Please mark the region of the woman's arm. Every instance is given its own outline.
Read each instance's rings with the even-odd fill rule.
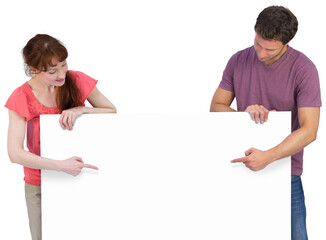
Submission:
[[[83,113],[116,113],[117,111],[115,106],[100,92],[96,86],[95,87],[87,99],[89,102],[93,107],[94,108],[86,108],[86,111]]]
[[[24,143],[26,127],[26,123],[25,119],[12,110],[9,110],[9,117],[8,140],[8,154],[10,159],[12,163],[16,163],[30,168],[37,169],[42,169],[62,171],[75,176],[79,174],[83,167],[91,168],[97,170],[97,167],[83,163],[82,159],[78,157],[73,157],[62,161],[41,157],[29,152],[24,149]]]
[[[77,117],[81,115],[81,114],[96,113],[116,113],[117,111],[114,105],[100,92],[96,86],[95,87],[92,91],[87,99],[89,102],[93,107],[86,107],[82,106],[69,109],[63,111],[59,120],[60,124],[63,129],[68,128],[66,129],[71,130]]]

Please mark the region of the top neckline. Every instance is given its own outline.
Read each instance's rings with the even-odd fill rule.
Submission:
[[[40,103],[35,96],[32,90],[30,85],[29,84],[27,80],[26,83],[23,85],[26,91],[26,92],[37,105],[42,108],[45,109],[58,110],[58,108],[56,107],[47,107]]]
[[[290,53],[291,51],[292,53],[292,49],[288,44],[287,49],[283,55],[276,61],[269,65],[267,65],[263,62],[259,61],[258,56],[257,58],[257,54],[256,57],[255,55],[256,59],[265,70],[273,70],[285,62],[287,58]],[[256,52],[255,53],[256,55]]]

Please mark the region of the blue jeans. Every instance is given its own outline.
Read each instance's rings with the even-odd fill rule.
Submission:
[[[294,240],[306,240],[308,239],[307,235],[306,224],[306,209],[305,205],[304,194],[302,185],[301,178],[300,176],[291,176],[291,239]]]

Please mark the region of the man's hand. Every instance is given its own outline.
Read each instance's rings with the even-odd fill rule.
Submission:
[[[253,121],[257,122],[255,123],[258,124],[260,122],[262,124],[268,120],[268,118],[269,110],[264,107],[263,105],[259,105],[255,104],[255,105],[248,106],[245,111],[249,113]]]
[[[253,148],[251,148],[245,152],[245,157],[235,159],[231,161],[231,163],[235,163],[240,162],[244,163],[246,167],[254,171],[257,171],[263,169],[269,164],[273,161],[268,151],[263,151]]]

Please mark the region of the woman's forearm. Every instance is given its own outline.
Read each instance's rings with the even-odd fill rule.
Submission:
[[[109,108],[103,108],[95,107],[97,108],[91,107],[82,107],[83,114],[94,113],[116,113],[117,111],[115,107]]]
[[[12,154],[9,150],[9,156],[11,161],[29,168],[61,171],[71,175],[76,176],[80,173],[83,168],[90,168],[95,170],[99,170],[95,165],[85,164],[81,158],[76,156],[63,160],[55,160],[38,156],[32,153],[28,152],[24,150],[20,150]]]
[[[22,149],[16,150],[12,150],[8,149],[8,151],[9,157],[12,163],[14,163],[25,166],[26,167],[34,169],[39,169],[54,170],[61,171],[60,165],[60,161],[38,156],[38,155],[34,154]]]

